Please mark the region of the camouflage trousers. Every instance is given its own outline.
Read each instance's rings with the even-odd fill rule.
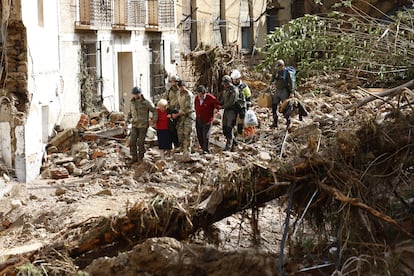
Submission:
[[[177,128],[178,140],[183,152],[186,153],[190,153],[191,151],[193,140],[195,124],[195,120],[187,116],[186,117],[182,117],[178,118],[177,124]]]
[[[130,144],[130,153],[132,157],[132,158],[137,157],[141,160],[143,159],[145,151],[145,139],[147,131],[147,128],[140,128],[132,127],[131,129]],[[137,145],[138,147],[138,154],[137,151]]]

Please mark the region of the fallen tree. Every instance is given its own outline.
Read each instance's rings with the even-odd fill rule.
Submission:
[[[341,253],[345,257],[354,254],[356,250],[363,255],[367,243],[391,245],[402,238],[413,238],[414,230],[404,223],[413,218],[407,205],[397,205],[398,201],[403,201],[410,195],[406,192],[412,189],[412,185],[400,185],[412,177],[407,170],[414,165],[413,129],[414,116],[401,114],[382,125],[376,125],[373,121],[366,122],[358,131],[345,131],[337,132],[334,145],[319,153],[312,140],[298,158],[287,163],[280,162],[276,168],[268,168],[255,164],[227,175],[220,176],[213,185],[202,186],[199,192],[193,191],[185,198],[176,199],[159,193],[149,201],[138,202],[121,216],[93,218],[85,222],[75,225],[64,233],[61,239],[70,242],[66,245],[53,245],[41,254],[32,254],[26,258],[32,262],[39,260],[52,252],[59,252],[69,262],[74,261],[79,267],[85,267],[93,260],[100,256],[113,256],[151,237],[173,237],[179,240],[185,240],[193,233],[237,212],[250,208],[256,208],[273,199],[286,197],[290,183],[295,183],[292,208],[297,215],[302,214],[311,226],[319,227],[322,231],[316,233],[335,236],[340,241]],[[352,250],[348,248],[347,243],[352,243]],[[333,227],[327,231],[326,225]],[[370,253],[375,254],[374,250],[370,248]],[[312,195],[318,190],[317,197]]]
[[[311,191],[318,190],[319,194],[309,212],[309,218],[325,222],[332,212],[343,212],[351,215],[355,210],[363,210],[371,217],[365,229],[370,237],[380,237],[368,224],[376,224],[380,221],[388,224],[404,236],[413,238],[413,234],[384,212],[388,212],[381,205],[382,201],[390,199],[386,194],[389,189],[388,181],[396,176],[387,171],[394,171],[393,165],[411,166],[414,162],[411,155],[413,138],[410,134],[413,128],[409,120],[401,120],[399,125],[391,129],[378,126],[374,129],[365,129],[356,134],[344,132],[338,133],[336,146],[322,153],[309,152],[296,161],[282,166],[275,172],[257,165],[253,165],[219,180],[216,187],[204,187],[202,193],[195,196],[194,200],[185,205],[183,199],[174,199],[164,195],[157,195],[150,203],[141,202],[134,205],[124,217],[105,218],[83,225],[85,235],[69,249],[71,257],[77,257],[86,252],[97,250],[103,245],[126,240],[132,245],[150,237],[167,236],[176,238],[180,240],[185,239],[192,233],[215,222],[242,210],[258,206],[273,199],[286,195],[288,183],[296,182],[294,207],[299,214],[304,208],[304,203],[309,201]],[[344,238],[358,220],[340,214],[335,217],[341,223]],[[386,169],[380,159],[395,152],[400,153],[394,156],[394,162]],[[373,179],[366,178],[367,174],[380,170],[385,174]],[[385,138],[393,143],[380,143]],[[324,213],[323,218],[316,218]],[[367,138],[375,143],[367,142]],[[401,154],[407,150],[409,154]],[[378,178],[382,178],[382,182],[378,182]],[[368,161],[367,155],[371,156]],[[381,201],[377,200],[380,195]]]
[[[384,100],[381,98],[386,97],[391,97],[402,92],[405,88],[411,89],[414,88],[414,80],[410,80],[410,81],[398,86],[373,95],[364,98],[357,102],[357,103],[350,105],[347,106],[346,109],[357,108],[362,106],[374,100],[379,99]]]

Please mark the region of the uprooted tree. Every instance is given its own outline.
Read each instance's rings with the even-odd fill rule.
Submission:
[[[54,245],[43,252],[42,259],[47,251],[49,255],[58,252],[83,267],[99,256],[113,255],[120,251],[129,249],[148,238],[169,236],[181,240],[186,239],[198,229],[207,227],[218,220],[248,208],[256,208],[273,199],[286,197],[289,187],[294,185],[292,211],[298,218],[301,214],[318,235],[335,237],[340,247],[340,258],[343,260],[357,254],[371,254],[381,259],[384,245],[392,245],[403,238],[414,239],[414,230],[408,226],[412,225],[412,209],[406,199],[413,196],[410,182],[410,171],[414,165],[414,139],[412,134],[414,129],[414,116],[396,111],[385,124],[379,125],[372,121],[367,121],[356,131],[351,130],[338,132],[330,147],[321,152],[317,151],[315,141],[311,139],[306,150],[295,160],[288,163],[281,163],[275,168],[271,169],[255,164],[233,173],[229,176],[222,176],[212,185],[205,185],[199,192],[193,191],[184,199],[171,198],[167,195],[159,194],[149,201],[137,202],[122,216],[92,218],[67,230],[62,239],[72,241],[66,245]],[[40,255],[33,254],[27,258],[40,264]],[[367,248],[366,244],[377,244],[374,248]]]

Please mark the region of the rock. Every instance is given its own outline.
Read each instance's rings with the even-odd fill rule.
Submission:
[[[60,168],[54,168],[49,170],[49,172],[50,178],[55,179],[62,179],[67,178],[69,177],[69,173],[67,169],[62,167],[58,167]]]
[[[89,151],[90,148],[89,147],[88,143],[84,142],[81,142],[74,144],[71,149],[71,155],[73,155],[73,156],[82,151]]]
[[[262,151],[259,154],[259,158],[264,161],[270,161],[272,159],[270,154],[268,152]]]
[[[60,196],[66,193],[66,190],[60,187],[58,187],[55,191],[55,195],[58,196]]]
[[[166,168],[167,164],[168,163],[164,160],[159,160],[157,161],[156,161],[155,165],[158,171],[162,171]]]
[[[62,166],[67,169],[70,174],[73,174],[73,172],[76,168],[76,166],[73,162],[69,162],[62,165]]]
[[[16,199],[12,199],[14,200],[11,200],[10,204],[12,208],[12,209],[16,209],[22,207],[23,204],[22,204],[21,200]]]
[[[109,121],[113,123],[120,122],[121,122],[125,121],[125,117],[124,113],[120,112],[112,112],[109,116]]]
[[[103,189],[105,190],[102,190],[95,194],[96,195],[101,196],[103,195],[112,196],[112,192],[108,189]]]
[[[74,176],[82,176],[83,174],[83,170],[78,168],[74,168],[72,174]]]

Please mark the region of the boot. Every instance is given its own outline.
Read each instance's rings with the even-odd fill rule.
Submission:
[[[273,125],[272,123],[271,127],[276,128],[278,127],[278,116],[275,116],[274,114],[273,119]]]
[[[136,156],[132,156],[132,158],[133,159],[129,160],[128,165],[131,165],[137,162],[138,162],[138,157]]]
[[[237,133],[240,135],[244,134],[243,133],[243,124],[238,124],[237,127]]]
[[[229,139],[228,139],[225,146],[224,151],[230,151],[232,146],[232,141]]]

